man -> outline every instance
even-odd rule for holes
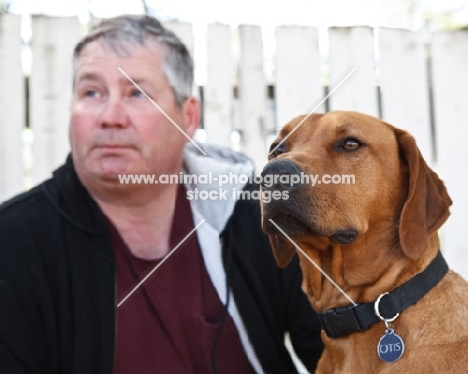
[[[131,175],[182,175],[252,173],[252,166],[247,159],[226,149],[204,146],[207,157],[187,141],[196,131],[200,119],[199,104],[192,94],[192,61],[184,45],[155,19],[147,16],[123,16],[102,21],[74,49],[74,81],[70,128],[71,155],[50,180],[2,205],[0,209],[0,373],[171,373],[295,373],[295,368],[284,345],[284,333],[288,331],[297,354],[312,373],[322,350],[319,321],[301,290],[301,278],[297,260],[284,270],[277,269],[266,238],[260,231],[258,201],[226,199],[207,201],[187,198],[189,192],[218,190],[218,185],[203,185],[192,179],[187,184],[153,183],[122,183],[119,177]],[[228,188],[254,190],[254,186],[235,181]]]

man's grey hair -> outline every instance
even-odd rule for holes
[[[181,108],[185,100],[191,95],[193,80],[193,61],[186,47],[178,37],[171,31],[167,29],[156,19],[147,15],[124,15],[103,20],[91,28],[88,33],[75,47],[73,55],[73,83],[75,81],[80,55],[86,45],[97,40],[101,41],[115,53],[119,56],[126,57],[132,55],[130,50],[132,46],[140,45],[146,47],[148,40],[153,40],[157,42],[161,45],[163,50],[162,63],[162,69],[167,78],[169,83],[172,88],[177,106]]]

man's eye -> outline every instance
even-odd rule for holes
[[[134,92],[133,90],[131,96],[134,97],[135,97],[139,98],[144,96],[143,93],[139,90],[135,90]]]
[[[83,96],[90,97],[98,97],[99,95],[97,91],[95,90],[94,90],[89,89],[85,91],[85,95]]]

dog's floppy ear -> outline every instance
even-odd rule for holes
[[[278,267],[283,268],[287,266],[295,254],[295,250],[293,244],[281,239],[276,235],[268,235],[269,239],[272,250]]]
[[[405,254],[412,259],[416,259],[422,254],[427,247],[429,236],[441,227],[448,217],[450,213],[449,208],[452,202],[442,181],[438,178],[437,174],[428,167],[419,150],[413,137],[403,130],[395,129],[395,133],[397,138],[401,155],[406,160],[408,167],[408,194],[401,213],[399,231],[400,244]]]

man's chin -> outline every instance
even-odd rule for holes
[[[95,174],[96,177],[105,182],[108,182],[129,185],[136,184],[136,181],[134,180],[134,176],[138,176],[139,174],[128,171],[128,168],[106,167],[107,168],[102,168],[98,170]]]
[[[86,166],[87,173],[90,177],[98,181],[106,182],[107,183],[130,184],[129,182],[125,183],[128,176],[136,173],[131,172],[129,166],[128,162],[123,162],[123,160],[111,160],[107,159],[105,160],[101,160],[98,162],[93,162]]]
[[[110,176],[116,178],[120,175],[129,174],[133,168],[130,165],[135,164],[135,160],[132,160],[125,157],[100,157],[90,161],[89,166],[89,170],[94,170],[103,176]]]

